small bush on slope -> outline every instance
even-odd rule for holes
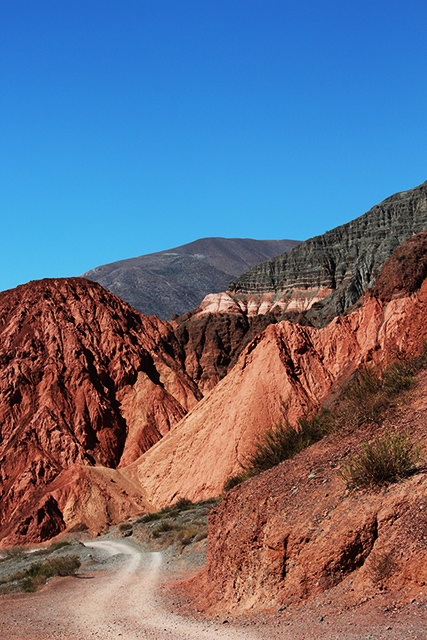
[[[412,361],[399,356],[382,371],[371,366],[362,366],[344,387],[329,409],[323,408],[311,418],[301,418],[296,428],[284,421],[260,436],[255,445],[255,449],[242,466],[244,471],[230,477],[224,485],[224,491],[228,491],[249,478],[276,465],[285,460],[291,458],[299,452],[322,438],[331,430],[371,422],[378,424],[382,422],[393,400],[402,392],[410,388],[414,382],[416,373],[427,366],[427,347],[424,346],[420,355]]]
[[[254,451],[249,455],[245,463],[244,468],[248,476],[257,474],[279,464],[281,462],[292,457],[315,442],[319,441],[329,430],[331,422],[330,411],[322,410],[311,418],[301,418],[296,429],[286,421],[277,424],[273,429],[262,434],[256,442]]]
[[[397,481],[409,475],[413,472],[421,454],[420,447],[411,442],[409,435],[388,433],[376,439],[372,443],[366,442],[362,445],[362,451],[348,462],[342,473],[348,484],[354,487],[373,487]]]
[[[402,357],[398,357],[386,367],[382,371],[371,366],[362,366],[345,386],[334,404],[334,412],[338,426],[353,425],[359,425],[370,422],[377,424],[382,422],[392,402],[404,391],[410,388],[414,383],[416,373],[426,366],[426,358],[427,350],[424,348],[420,356],[411,360]]]

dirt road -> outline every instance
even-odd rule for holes
[[[0,638],[34,640],[41,638],[45,640],[135,640],[139,639],[154,640],[251,640],[250,630],[239,630],[213,622],[199,622],[188,620],[165,610],[160,600],[157,587],[161,570],[162,556],[160,552],[144,552],[127,541],[106,540],[86,543],[105,566],[105,571],[96,571],[79,579],[69,580],[33,595],[15,596],[15,605],[12,612],[6,609],[9,620],[2,619],[0,625]]]
[[[196,621],[182,617],[165,608],[160,595],[160,579],[164,580],[166,573],[161,552],[144,552],[130,541],[103,540],[87,543],[96,561],[93,572],[83,572],[77,577],[57,580],[35,594],[17,594],[0,597],[0,640],[214,640],[343,640],[426,640],[427,616],[427,602],[421,599],[402,608],[396,606],[390,594],[382,594],[380,602],[375,603],[368,600],[364,605],[346,606],[338,593],[321,595],[316,602],[303,604],[298,608],[286,608],[283,612],[242,620],[244,627],[235,627],[231,619],[227,625],[217,621]]]

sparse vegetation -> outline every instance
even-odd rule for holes
[[[398,481],[412,473],[420,457],[420,447],[412,442],[408,435],[388,432],[371,442],[365,442],[362,446],[362,451],[351,459],[344,468],[342,473],[348,484],[354,487],[372,487]]]
[[[8,577],[1,580],[0,584],[4,585],[8,583],[17,583],[17,588],[27,592],[34,592],[41,586],[47,582],[47,580],[55,576],[70,576],[75,574],[81,563],[77,556],[73,555],[61,558],[52,558],[43,562],[32,563],[29,568],[13,574]]]
[[[253,476],[247,472],[245,472],[245,471],[238,474],[231,476],[225,483],[223,489],[224,492],[227,492],[236,486],[237,486],[243,482]]]
[[[426,351],[425,348],[417,358],[409,360],[400,356],[382,370],[371,366],[362,366],[345,386],[334,404],[333,410],[336,415],[337,422],[340,426],[349,425],[357,426],[361,424],[370,422],[376,424],[381,423],[394,400],[404,391],[412,387],[415,381],[415,374],[426,366]]]
[[[332,423],[330,411],[322,410],[310,418],[306,417],[300,419],[296,427],[292,426],[288,421],[278,423],[273,429],[262,434],[257,440],[254,451],[249,455],[244,465],[244,469],[248,477],[259,473],[277,465],[281,462],[292,457],[315,442],[321,439],[328,431]],[[235,476],[234,483],[238,480]]]
[[[195,504],[190,500],[186,498],[180,498],[173,506],[173,508],[177,509],[179,511],[185,511],[194,508]]]
[[[323,438],[326,434],[333,430],[358,426],[365,423],[381,424],[396,398],[414,384],[416,373],[427,366],[427,346],[425,346],[418,357],[409,360],[399,355],[395,360],[382,370],[373,366],[363,366],[359,368],[328,408],[324,408],[309,417],[300,418],[296,425],[291,425],[286,418],[281,422],[258,438],[253,451],[243,463],[241,473],[231,476],[224,485],[225,492],[257,474],[277,465],[281,462],[292,457],[307,447]],[[388,476],[398,478],[404,471],[404,463],[402,459],[402,469],[389,469]],[[402,442],[395,441],[387,443],[389,447],[395,447],[394,456],[398,455],[398,446],[403,447],[404,437]],[[351,466],[359,465],[359,461],[353,460]]]
[[[217,504],[218,499],[214,498],[195,503],[184,498],[158,512],[146,514],[136,520],[135,524],[147,525],[144,533],[138,533],[138,529],[134,529],[134,535],[147,542],[155,541],[157,548],[164,548],[176,544],[182,547],[207,538],[207,516],[212,507]]]
[[[162,519],[162,514],[159,512],[155,512],[151,513],[148,513],[137,519],[136,522],[138,524],[143,523],[143,524],[152,522],[158,520]]]
[[[175,528],[174,524],[170,521],[169,520],[165,520],[154,530],[161,533],[173,530]]]

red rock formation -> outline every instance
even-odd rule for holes
[[[354,605],[364,601],[386,585],[395,595],[395,599],[406,602],[423,592],[427,583],[427,478],[423,466],[407,480],[376,490],[348,491],[339,470],[348,455],[360,450],[360,442],[379,434],[378,426],[365,426],[353,431],[349,429],[331,435],[293,458],[230,491],[210,517],[207,567],[190,585],[198,600],[198,606],[212,611],[228,609],[240,610],[285,607],[330,589],[330,599]],[[400,406],[394,410],[391,428],[410,433],[413,440],[424,444],[424,460],[427,453],[427,372],[423,371],[414,390],[407,392]]]
[[[419,596],[427,582],[427,478],[422,463],[409,480],[379,489],[349,491],[340,471],[346,458],[361,448],[361,443],[387,430],[407,433],[422,447],[424,464],[427,456],[427,370],[419,374],[416,387],[400,397],[384,426],[369,424],[345,428],[330,435],[293,458],[230,491],[210,517],[208,554],[206,568],[188,587],[194,594],[200,608],[214,610],[284,607],[328,590],[331,599],[354,605],[364,601],[386,585],[402,602]],[[292,356],[294,370],[304,389],[312,388],[306,377],[308,372],[320,380],[326,380],[326,370],[332,371],[331,362],[349,372],[359,360],[388,361],[399,351],[413,356],[422,348],[426,338],[427,282],[425,275],[427,234],[421,234],[398,249],[385,266],[374,290],[361,307],[347,317],[337,319],[326,329],[307,332],[304,349],[294,349]],[[304,353],[312,349],[311,361],[316,366],[301,370],[301,360]],[[300,329],[287,337],[296,344]],[[269,328],[269,332],[285,331],[284,325]],[[294,387],[290,397],[298,397]]]
[[[385,301],[389,301],[393,298],[412,293],[419,289],[427,275],[427,232],[423,232],[414,236],[399,246],[385,264],[371,291],[371,295]]]
[[[27,541],[51,537],[65,526],[63,509],[47,488],[62,471],[74,464],[112,467],[131,462],[176,424],[201,396],[181,367],[179,344],[170,341],[170,326],[154,317],[146,318],[97,284],[80,279],[38,281],[0,294],[0,391],[0,462],[1,536],[17,534]]]
[[[187,372],[197,384],[200,390],[205,393],[211,390],[231,370],[245,346],[271,323],[277,322],[277,317],[272,313],[250,316],[240,309],[233,313],[224,312],[212,313],[205,313],[203,305],[194,311],[172,321],[173,333],[180,345],[184,354],[184,365]]]
[[[283,404],[287,405],[288,417],[293,421],[308,409],[321,405],[335,387],[347,378],[363,362],[382,361],[392,357],[398,351],[410,354],[419,349],[427,337],[425,318],[427,310],[427,280],[417,293],[385,303],[369,296],[360,308],[347,316],[337,318],[323,329],[301,326],[286,322],[271,325],[248,345],[229,374],[179,423],[179,427],[168,434],[128,469],[144,488],[148,499],[158,506],[163,506],[179,496],[197,500],[221,493],[225,480],[240,469],[240,464],[252,448],[255,438],[283,418]]]
[[[47,539],[65,528],[82,523],[98,531],[108,523],[143,510],[149,505],[162,506],[182,496],[196,500],[219,494],[227,478],[238,471],[258,435],[282,418],[284,403],[292,420],[321,402],[363,362],[384,361],[398,351],[411,354],[426,340],[427,281],[420,287],[405,285],[399,294],[371,296],[353,313],[336,319],[323,329],[283,322],[270,325],[247,345],[233,369],[202,399],[196,386],[183,370],[184,360],[195,377],[208,385],[208,378],[195,373],[198,366],[206,373],[218,354],[238,352],[238,341],[232,336],[235,326],[226,319],[220,332],[215,330],[215,320],[201,321],[201,335],[216,334],[218,350],[201,348],[199,361],[181,348],[168,323],[144,317],[98,285],[79,279],[35,282],[0,295],[0,473],[1,535],[4,544]],[[226,349],[220,344],[227,331],[231,335]],[[217,362],[216,377],[224,375]]]

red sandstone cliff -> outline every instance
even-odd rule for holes
[[[99,465],[113,467],[131,462],[175,425],[200,398],[197,388],[181,368],[178,342],[171,342],[168,325],[156,318],[144,317],[101,286],[82,279],[37,281],[0,294],[0,492],[1,516],[0,537],[15,534],[24,541],[49,538],[67,525],[65,493],[60,500],[47,488],[66,469],[73,465]],[[88,472],[74,472],[81,485]],[[122,494],[119,498],[130,504],[135,501]],[[100,497],[98,509],[107,510]],[[77,491],[78,482],[70,492]]]
[[[416,386],[400,395],[390,408],[384,424],[370,423],[344,426],[291,459],[248,481],[226,494],[210,518],[207,566],[190,584],[200,608],[214,610],[281,609],[327,591],[327,602],[340,602],[343,607],[358,606],[384,590],[390,590],[396,603],[412,602],[423,595],[427,582],[427,480],[425,463],[427,454],[427,372],[425,368],[417,377]],[[427,308],[427,233],[423,233],[401,246],[388,261],[369,296],[361,307],[347,318],[338,319],[322,332],[309,332],[318,339],[312,342],[319,355],[320,335],[331,337],[329,346],[324,341],[322,363],[330,361],[329,347],[335,354],[337,363],[349,364],[348,357],[386,361],[398,350],[411,356],[419,352],[426,338],[425,315]],[[361,448],[361,443],[386,431],[407,433],[422,449],[422,459],[412,476],[401,482],[377,489],[349,490],[340,472],[346,459]],[[349,324],[355,328],[354,342],[345,331],[341,333],[340,351],[334,349],[333,335],[338,327],[345,328]]]
[[[328,591],[328,599],[352,606],[359,605],[383,589],[391,590],[396,602],[406,603],[421,596],[427,583],[427,477],[425,467],[420,466],[415,474],[404,481],[375,490],[348,490],[340,472],[345,459],[360,449],[360,442],[376,437],[385,428],[410,433],[413,440],[423,443],[424,462],[427,455],[427,371],[422,371],[415,388],[404,395],[384,428],[370,425],[333,434],[280,465],[240,485],[228,493],[210,517],[206,569],[191,583],[191,590],[197,594],[199,609],[222,610],[275,609],[294,604]]]

